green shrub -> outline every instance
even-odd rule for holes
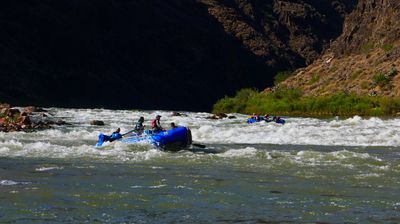
[[[272,92],[272,96],[276,99],[285,99],[291,101],[296,100],[300,98],[302,94],[302,92],[300,89],[294,88],[296,89],[279,88],[278,89],[277,88],[273,94]]]
[[[254,89],[247,88],[245,89],[239,90],[236,94],[236,98],[239,100],[247,101],[249,98],[253,97],[253,96],[258,94],[258,91]]]
[[[357,79],[362,72],[361,70],[358,70],[354,71],[351,75],[350,79],[353,80]]]
[[[395,47],[391,44],[384,44],[382,47],[382,49],[386,52],[392,51],[391,50]]]
[[[315,84],[317,82],[318,82],[320,77],[318,75],[314,74],[311,78],[309,82],[310,85]]]
[[[394,115],[400,111],[400,99],[396,98],[388,98],[368,96],[359,96],[340,93],[328,96],[306,97],[302,97],[302,91],[298,89],[289,89],[279,88],[275,92],[267,93],[258,93],[253,90],[249,89],[238,91],[235,97],[226,97],[218,101],[213,108],[213,112],[217,113],[220,112],[227,113],[231,112],[248,113],[246,114],[257,113],[261,114],[265,113],[287,115],[317,116],[326,115],[336,116],[334,115],[347,116],[357,115],[368,116],[373,116]]]
[[[397,75],[398,73],[397,69],[394,67],[393,66],[386,74],[380,73],[375,74],[372,78],[373,82],[377,85],[382,86],[384,86],[388,84],[392,78],[393,77]]]
[[[280,83],[284,81],[288,78],[293,75],[293,71],[289,70],[289,71],[278,72],[274,77],[274,85],[278,85]]]
[[[396,67],[392,67],[388,73],[387,72],[387,76],[392,77],[396,76],[398,73],[398,71]]]
[[[362,53],[369,53],[373,48],[374,50],[374,44],[370,42],[363,44],[360,49]]]
[[[386,114],[394,114],[400,111],[400,102],[397,100],[390,98],[383,98],[380,102],[380,107],[383,113]]]
[[[384,86],[388,84],[390,80],[391,79],[387,79],[389,78],[385,76],[386,75],[382,73],[378,73],[376,74],[372,77],[372,81],[373,81],[375,85],[382,86]]]
[[[225,97],[225,98],[219,100],[214,104],[213,109],[215,111],[217,111],[221,113],[235,112],[237,111],[236,108],[239,104],[236,102],[234,98]]]
[[[333,73],[337,71],[338,69],[338,67],[334,66],[330,68],[329,69],[329,73]]]

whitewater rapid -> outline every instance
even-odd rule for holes
[[[72,124],[30,133],[18,132],[0,134],[0,223],[52,222],[79,223],[95,222],[114,223],[200,223],[238,222],[255,223],[263,222],[326,223],[385,223],[389,220],[399,221],[400,147],[400,119],[362,118],[358,116],[344,119],[337,118],[325,119],[287,117],[285,126],[266,122],[246,124],[247,115],[231,114],[236,119],[209,120],[210,113],[181,112],[186,116],[174,117],[171,111],[154,111],[87,109],[67,109],[49,108],[49,114]],[[99,148],[94,147],[99,133],[110,133],[120,126],[122,133],[132,129],[139,116],[145,117],[147,127],[157,114],[162,115],[161,121],[166,129],[170,122],[190,127],[194,142],[206,145],[205,149],[193,149],[177,152],[164,152],[148,144],[128,145],[118,141]],[[88,123],[92,120],[103,120],[106,126],[93,126]]]
[[[224,152],[218,156],[247,155],[253,153],[252,145],[277,145],[290,147],[298,145],[303,146],[330,146],[339,147],[337,151],[342,151],[349,147],[400,147],[400,119],[362,118],[358,116],[346,119],[332,118],[333,119],[295,118],[287,117],[285,125],[263,122],[252,124],[246,124],[247,115],[237,114],[231,114],[237,118],[231,119],[211,120],[206,118],[212,114],[206,113],[182,112],[183,116],[173,116],[171,111],[139,111],[95,109],[67,109],[49,108],[49,113],[55,117],[65,120],[72,125],[55,127],[52,129],[30,133],[19,132],[15,133],[0,133],[0,157],[66,158],[91,158],[122,161],[136,161],[162,157],[166,154],[149,145],[144,144],[133,146],[115,142],[100,150],[93,147],[96,142],[99,133],[110,133],[119,127],[125,132],[132,129],[137,119],[142,115],[145,119],[145,123],[149,128],[151,120],[158,114],[162,115],[162,124],[167,128],[170,122],[174,122],[179,125],[190,127],[195,142],[208,145],[212,148],[216,145],[224,145]],[[106,126],[91,126],[88,122],[92,120],[101,120],[105,122]]]

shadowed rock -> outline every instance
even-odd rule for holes
[[[90,120],[90,125],[100,126],[104,126],[106,124],[102,121],[98,120],[92,120],[91,122]]]
[[[352,7],[348,0],[278,0],[274,1],[256,0],[177,0],[165,1],[143,0],[96,0],[58,0],[54,1],[3,1],[0,5],[1,25],[0,38],[0,84],[0,98],[19,105],[34,104],[43,106],[135,108],[209,111],[216,100],[224,96],[234,94],[239,88],[250,87],[262,88],[272,84],[276,71],[292,69],[303,66],[316,58],[329,42],[341,33],[343,16]]]

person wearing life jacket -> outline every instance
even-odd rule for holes
[[[254,113],[250,116],[251,117],[247,119],[247,123],[250,123],[248,124],[260,121],[260,117],[255,113]]]
[[[138,134],[136,135],[141,135],[144,131],[145,125],[143,125],[144,121],[144,117],[140,117],[138,121],[136,123],[134,129],[124,134],[125,135],[127,135],[133,133]]]
[[[161,116],[159,115],[157,115],[155,119],[152,120],[152,126],[153,132],[158,132],[166,130],[161,126],[160,121]]]
[[[110,136],[105,135],[104,141],[108,141],[112,142],[123,137],[122,136],[120,133],[120,128],[117,129],[117,130],[113,132]]]
[[[171,122],[170,125],[171,129],[173,129],[177,128],[176,124],[173,122]]]
[[[271,122],[272,121],[269,115],[270,114],[265,114],[264,117],[265,122]]]
[[[134,129],[133,131],[140,135],[141,134],[144,132],[145,125],[143,125],[144,119],[144,117],[140,117],[136,124]]]
[[[120,128],[119,128],[110,135],[105,135],[101,133],[98,138],[98,142],[97,142],[96,146],[102,146],[103,143],[109,141],[109,142],[113,142],[114,141],[122,138],[124,136],[120,134]]]
[[[282,119],[278,116],[277,118],[276,116],[275,122],[279,124],[283,124],[282,125],[286,123],[286,121]]]

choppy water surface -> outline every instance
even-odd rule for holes
[[[202,113],[186,113],[188,117],[171,117],[171,112],[145,112],[98,110],[77,110],[51,109],[51,113],[68,121],[73,125],[32,133],[0,133],[0,223],[63,222],[90,223],[96,222],[131,223],[264,223],[272,222],[313,223],[321,222],[332,223],[400,223],[400,119],[359,118],[341,119],[318,119],[288,118],[285,126],[263,123],[249,125],[245,124],[246,117],[238,114],[236,119],[227,119],[215,121],[204,119],[210,114]],[[163,114],[162,121],[166,124],[173,121],[191,128],[194,140],[207,146],[206,150],[196,149],[176,153],[162,152],[149,145],[128,145],[113,143],[99,150],[93,147],[99,132],[107,133],[120,126],[123,132],[129,130],[139,116],[144,116],[148,122],[156,114]],[[105,121],[106,127],[96,127],[88,125],[89,120],[100,119]]]

